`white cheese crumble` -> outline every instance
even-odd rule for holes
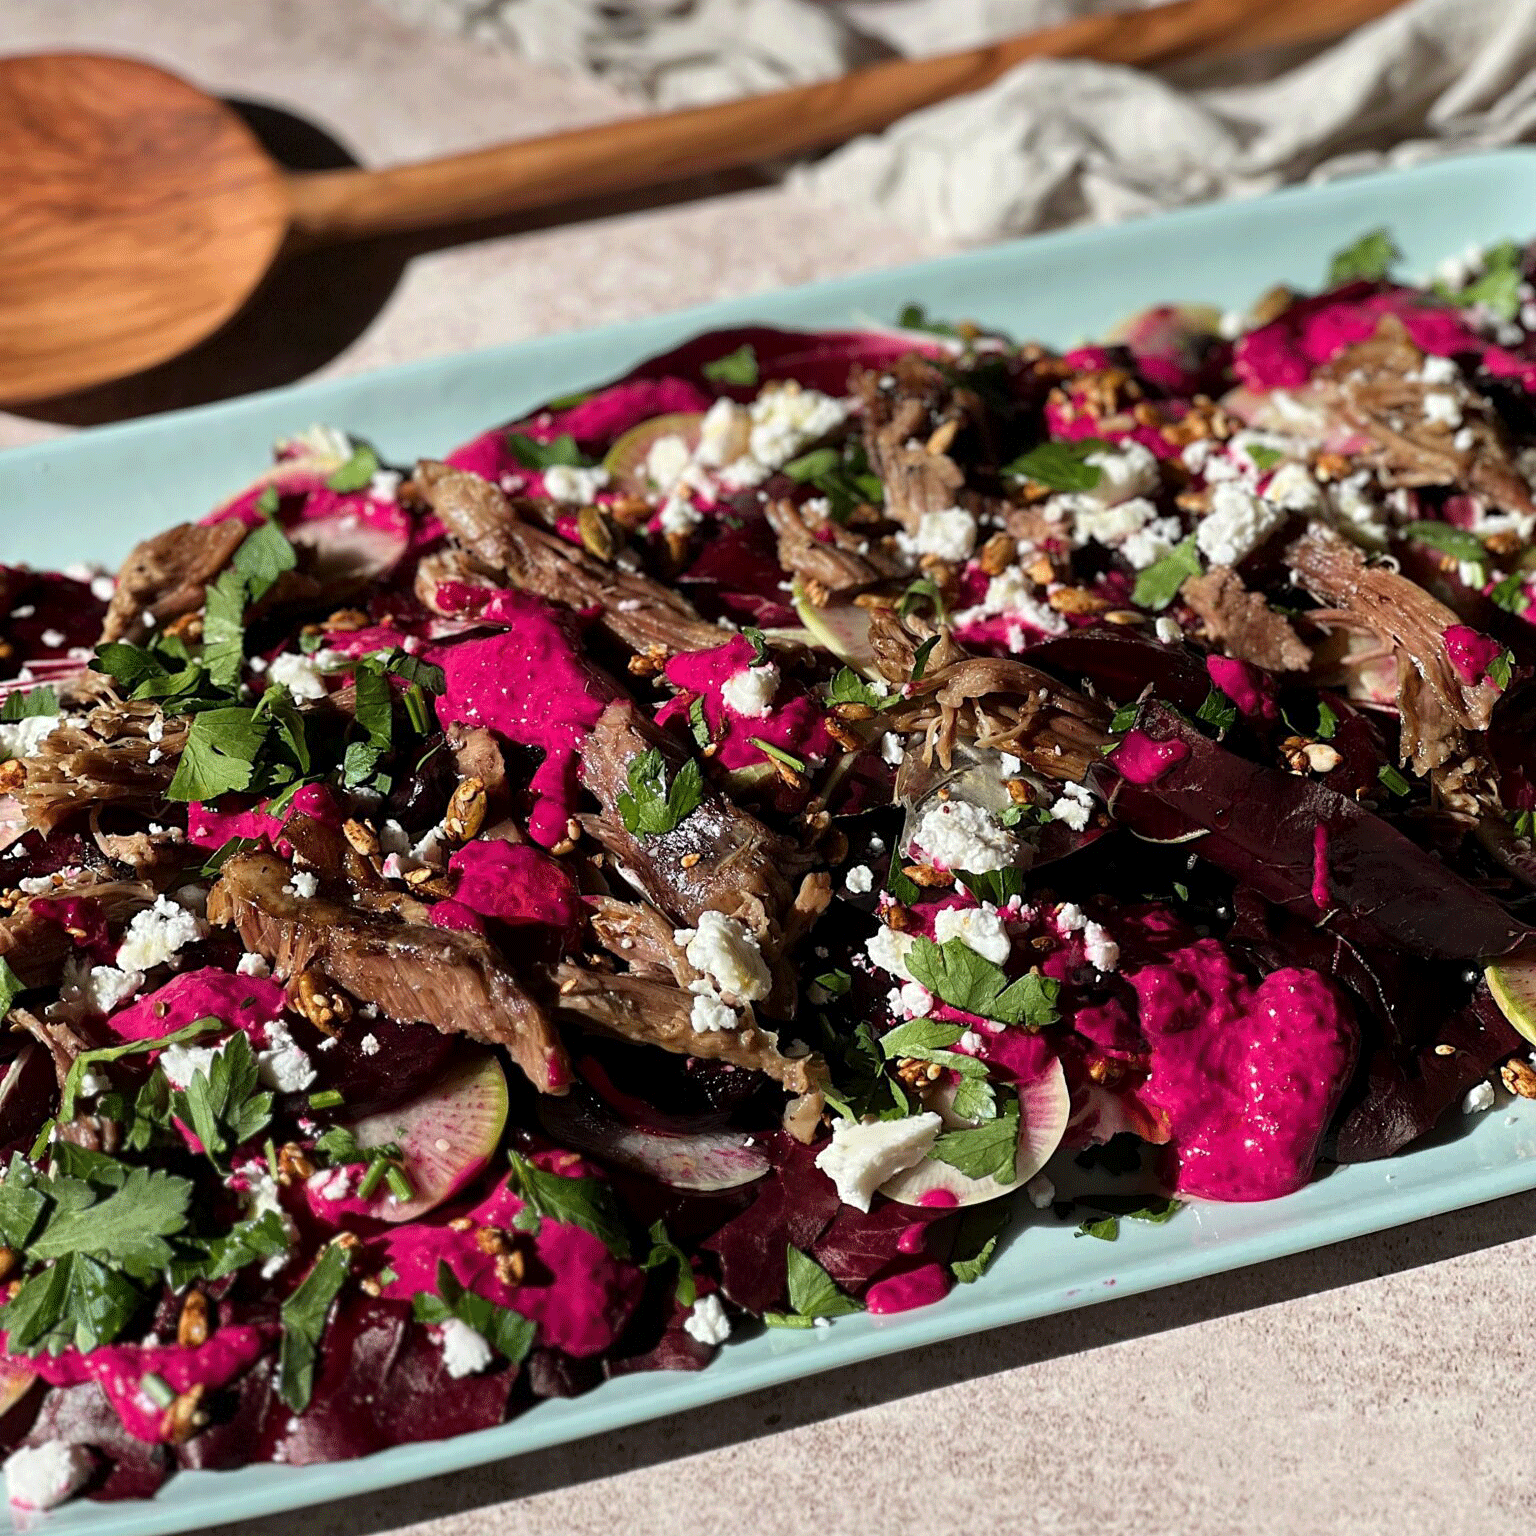
[[[915,981],[910,981],[903,984],[897,993],[899,1011],[908,1019],[925,1017],[930,1013],[933,1005],[933,995],[926,987]]]
[[[365,1056],[371,1057],[379,1053],[381,1046],[376,1036],[370,1032],[363,1037],[359,1043],[359,1051]]]
[[[1212,565],[1235,567],[1264,541],[1284,520],[1284,513],[1233,482],[1222,482],[1213,488],[1210,509],[1196,530],[1197,547]]]
[[[1462,1107],[1463,1113],[1469,1115],[1486,1111],[1494,1106],[1495,1098],[1494,1090],[1488,1081],[1484,1080],[1476,1084],[1468,1091],[1463,1100]]]
[[[999,965],[1005,964],[1011,951],[1012,943],[1002,918],[994,905],[985,902],[975,907],[947,907],[937,913],[934,920],[934,939],[941,944],[957,938],[975,953]]]
[[[1426,355],[1416,375],[1418,380],[1431,385],[1441,385],[1453,383],[1460,377],[1460,370],[1453,358],[1436,355]]]
[[[697,1299],[683,1325],[689,1335],[706,1346],[716,1346],[724,1343],[732,1332],[730,1320],[717,1294],[712,1293]]]
[[[65,645],[67,637],[62,631],[52,628],[47,628],[42,631],[39,638],[43,645],[51,649],[56,649]]]
[[[588,468],[553,464],[543,472],[543,489],[546,496],[561,503],[582,505],[591,503],[597,494],[609,481],[608,471],[600,467]]]
[[[861,864],[852,867],[846,872],[845,885],[849,893],[859,895],[870,893],[874,887],[874,876],[870,866]]]
[[[1094,805],[1093,793],[1083,785],[1075,782],[1067,782],[1062,787],[1062,795],[1054,801],[1050,811],[1051,819],[1065,824],[1075,831],[1082,831],[1087,827]]]
[[[770,972],[754,937],[739,920],[715,911],[701,913],[697,930],[682,929],[674,931],[674,941],[683,948],[690,964],[711,982],[720,993],[742,1002],[756,1001],[767,997],[772,988]]]
[[[1125,538],[1119,546],[1119,552],[1134,569],[1139,570],[1147,568],[1166,556],[1183,537],[1182,527],[1177,518],[1169,516],[1155,519]]]
[[[649,448],[645,463],[646,478],[660,491],[668,492],[677,484],[689,467],[691,455],[686,439],[676,434],[667,434],[656,439]]]
[[[913,979],[906,965],[906,957],[915,942],[914,936],[883,925],[866,941],[866,954],[874,967],[909,981]]]
[[[1090,920],[1086,922],[1082,930],[1086,959],[1101,972],[1112,972],[1118,968],[1120,956],[1120,946],[1100,924]]]
[[[198,1074],[211,1078],[212,1062],[223,1046],[207,1047],[173,1044],[162,1050],[157,1063],[172,1087],[185,1090]]]
[[[0,754],[5,758],[23,758],[35,755],[51,732],[61,724],[61,717],[57,714],[28,717],[14,722],[0,723]]]
[[[457,1317],[450,1317],[440,1325],[441,1346],[444,1366],[449,1376],[456,1379],[475,1374],[485,1369],[492,1362],[493,1352],[489,1343],[483,1335]]]
[[[258,1077],[264,1086],[286,1093],[301,1092],[313,1083],[317,1075],[308,1055],[293,1039],[286,1025],[280,1021],[272,1021],[266,1025],[266,1045],[257,1052]]]
[[[909,846],[923,850],[936,867],[979,873],[994,871],[1012,864],[1017,856],[1017,839],[1000,824],[991,812],[967,802],[955,800],[938,802],[923,812]]]
[[[763,718],[769,714],[780,680],[778,668],[771,664],[746,667],[728,677],[722,687],[722,701],[727,708],[739,716],[747,718]]]
[[[694,1032],[707,1033],[730,1031],[737,1028],[740,1018],[736,1011],[717,996],[707,992],[694,995],[689,1018]]]
[[[1286,510],[1308,513],[1320,511],[1324,504],[1322,490],[1314,475],[1304,464],[1288,461],[1277,468],[1265,487],[1264,499],[1273,505]]]
[[[315,657],[296,652],[284,652],[271,661],[267,674],[270,682],[283,686],[295,702],[313,701],[324,698],[327,692],[322,673]]]
[[[34,1447],[20,1447],[7,1458],[3,1466],[8,1499],[11,1505],[21,1509],[46,1510],[57,1506],[72,1496],[91,1476],[95,1466],[94,1455],[88,1447],[51,1440]]]
[[[752,420],[747,409],[727,397],[720,397],[714,401],[700,423],[700,435],[694,457],[697,463],[705,467],[718,468],[734,461],[747,451]]]
[[[206,926],[193,914],[162,894],[150,908],[138,912],[130,922],[116,955],[116,965],[120,970],[145,972],[172,959],[180,949],[201,939]]]
[[[1460,427],[1463,421],[1463,415],[1456,398],[1452,393],[1444,391],[1430,391],[1424,396],[1423,403],[1425,420],[1432,423],[1441,423],[1452,429]]]
[[[679,494],[672,494],[667,499],[659,516],[659,528],[665,535],[686,535],[702,522],[702,516],[686,497]]]
[[[748,408],[751,425],[748,446],[748,456],[769,471],[776,469],[840,426],[847,417],[848,407],[842,401],[790,380],[767,385]]]
[[[1156,622],[1155,631],[1158,640],[1166,644],[1178,643],[1183,637],[1183,631],[1177,620],[1167,615],[1160,615]]]
[[[59,999],[44,1011],[49,1019],[75,1020],[88,1015],[106,1015],[137,992],[144,979],[142,973],[122,970],[109,966],[92,966],[80,957],[71,957],[65,964]]]
[[[1079,493],[1083,499],[1103,507],[1109,507],[1134,498],[1148,495],[1158,487],[1160,478],[1158,462],[1154,454],[1142,444],[1131,441],[1114,450],[1107,450],[1089,455],[1086,462],[1100,471],[1099,481],[1092,489]]]
[[[290,1250],[298,1238],[298,1229],[293,1219],[282,1207],[277,1183],[264,1166],[259,1165],[244,1193],[246,1219],[259,1220],[270,1212],[278,1215]],[[261,1263],[260,1274],[265,1279],[271,1279],[289,1263],[290,1252],[284,1251],[269,1256]]]
[[[1088,921],[1082,910],[1077,904],[1068,902],[1058,906],[1055,916],[1058,933],[1064,936],[1082,930]]]
[[[1025,1183],[1025,1192],[1033,1208],[1044,1210],[1054,1202],[1056,1192],[1054,1184],[1046,1174],[1039,1173]]]
[[[990,580],[986,591],[979,603],[956,613],[953,620],[955,627],[961,629],[990,617],[1002,616],[1047,635],[1064,634],[1068,627],[1066,618],[1035,596],[1034,585],[1021,567],[1016,565],[1009,567]]]
[[[977,541],[978,525],[975,515],[959,507],[924,512],[920,517],[915,534],[909,536],[911,552],[918,555],[931,555],[943,560],[956,563],[965,561],[973,552]]]
[[[304,899],[314,898],[319,889],[319,880],[317,875],[309,871],[295,870],[284,888],[286,892]]]
[[[1118,546],[1157,518],[1157,509],[1151,501],[1140,496],[1108,507],[1090,502],[1075,507],[1073,523],[1074,538],[1079,545],[1094,542],[1110,547]]]
[[[940,1117],[931,1111],[898,1120],[859,1124],[838,1118],[833,1121],[833,1140],[816,1156],[815,1164],[834,1181],[840,1201],[867,1213],[873,1193],[889,1178],[921,1161],[932,1148],[941,1126]]]
[[[905,743],[903,737],[895,732],[886,732],[881,736],[880,749],[882,760],[890,766],[899,766],[905,758]]]
[[[263,955],[254,952],[244,952],[236,964],[236,974],[249,977],[260,978],[270,977],[271,971],[270,963]]]

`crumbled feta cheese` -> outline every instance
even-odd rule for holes
[[[359,1051],[365,1056],[371,1057],[379,1053],[381,1048],[380,1043],[374,1034],[368,1032],[359,1043]]]
[[[18,1509],[45,1510],[53,1508],[70,1498],[91,1476],[95,1467],[94,1453],[87,1447],[50,1439],[35,1447],[22,1447],[12,1452],[3,1465],[8,1501]]]
[[[1213,565],[1235,567],[1264,541],[1284,520],[1284,514],[1249,491],[1231,482],[1222,482],[1212,490],[1210,510],[1200,523],[1196,531],[1197,547]]]
[[[687,535],[703,521],[702,516],[686,497],[674,493],[668,497],[659,515],[659,526],[662,533],[670,535]]]
[[[264,1086],[288,1093],[301,1092],[313,1083],[317,1075],[308,1055],[293,1039],[286,1025],[279,1020],[266,1025],[266,1045],[257,1052],[258,1077]]]
[[[910,538],[910,549],[916,555],[930,555],[954,563],[962,562],[969,558],[976,545],[978,526],[975,516],[965,509],[953,508],[925,512],[920,517],[916,532]]]
[[[1495,1094],[1490,1082],[1484,1080],[1474,1085],[1465,1095],[1462,1105],[1463,1113],[1469,1115],[1486,1111],[1492,1107],[1495,1101]]]
[[[1107,507],[1084,500],[1076,509],[1073,521],[1074,540],[1079,545],[1094,542],[1110,547],[1118,546],[1157,518],[1157,509],[1151,501],[1140,496]],[[1070,498],[1075,504],[1078,498]]]
[[[580,505],[591,503],[597,494],[609,481],[608,471],[600,467],[588,468],[553,464],[543,472],[543,488],[545,495],[558,502]]]
[[[1453,384],[1460,376],[1460,370],[1454,359],[1444,356],[1430,355],[1425,357],[1416,377],[1422,382],[1433,385]]]
[[[933,1004],[933,995],[926,987],[915,981],[910,981],[903,984],[898,993],[900,1011],[907,1019],[925,1017],[931,1012]]]
[[[1183,529],[1178,519],[1172,516],[1155,519],[1124,539],[1119,546],[1120,555],[1136,570],[1142,570],[1164,558],[1183,537]]]
[[[708,1347],[723,1344],[731,1334],[731,1324],[719,1297],[715,1292],[697,1299],[683,1325],[685,1332]]]
[[[116,965],[120,970],[145,972],[172,959],[180,949],[201,939],[206,926],[193,914],[163,894],[148,908],[137,913],[130,922],[116,955]]]
[[[851,867],[847,872],[845,878],[846,889],[852,894],[860,895],[870,893],[874,888],[874,874],[869,866],[861,864]]]
[[[45,1009],[45,1016],[52,1021],[75,1022],[87,1016],[110,1014],[119,1004],[132,997],[144,982],[143,974],[133,971],[125,971],[109,966],[92,966],[82,957],[72,956],[65,963],[59,998]]]
[[[113,575],[102,573],[91,578],[90,585],[91,594],[96,600],[109,603],[116,590],[116,580]]]
[[[7,758],[23,758],[36,755],[49,734],[61,724],[61,717],[57,714],[28,717],[14,722],[0,723],[0,756]]]
[[[174,1044],[165,1048],[158,1057],[157,1063],[172,1086],[179,1089],[186,1089],[196,1075],[211,1076],[213,1058],[223,1049],[222,1045],[209,1047]]]
[[[886,732],[881,736],[880,748],[882,760],[889,765],[898,766],[903,762],[905,755],[905,742],[901,735],[895,732]]]
[[[994,871],[1014,862],[1018,851],[1017,841],[1013,834],[1002,827],[991,812],[965,801],[951,800],[934,803],[922,814],[910,846],[921,849],[938,868],[979,873]]]
[[[1033,1207],[1042,1210],[1048,1208],[1054,1201],[1056,1193],[1054,1184],[1046,1174],[1039,1173],[1025,1183],[1025,1192]]]
[[[734,713],[745,718],[763,718],[769,714],[780,680],[778,668],[771,664],[746,667],[727,678],[722,687],[722,700],[725,706]]]
[[[385,853],[405,854],[410,850],[411,842],[409,835],[398,820],[387,819],[379,826],[378,833],[381,850]]]
[[[755,938],[739,920],[715,911],[701,913],[697,929],[674,932],[674,941],[684,948],[689,963],[704,976],[723,994],[744,1002],[756,1001],[767,997],[772,988],[770,972]]]
[[[747,451],[752,420],[747,409],[727,397],[720,397],[714,401],[700,423],[700,435],[694,458],[701,466],[716,468],[729,464]]]
[[[1057,909],[1055,917],[1058,932],[1064,936],[1084,928],[1088,920],[1082,910],[1076,903],[1062,903]]]
[[[341,1164],[334,1167],[321,1169],[310,1175],[305,1182],[307,1188],[320,1198],[332,1202],[343,1200],[352,1193],[362,1165]]]
[[[1128,442],[1118,448],[1089,454],[1086,463],[1100,470],[1099,482],[1089,490],[1079,493],[1084,499],[1108,507],[1154,492],[1160,483],[1160,472],[1157,458],[1142,443]]]
[[[1460,452],[1468,452],[1474,448],[1476,441],[1476,435],[1471,428],[1463,426],[1455,432],[1452,442],[1453,448]]]
[[[1452,429],[1460,427],[1463,421],[1463,414],[1455,396],[1451,392],[1441,391],[1430,391],[1424,396],[1423,405],[1425,420],[1432,423],[1441,423]]]
[[[42,630],[39,638],[43,645],[51,649],[56,649],[65,645],[67,637],[62,631],[52,628]]]
[[[842,401],[790,380],[767,385],[748,408],[751,423],[748,448],[750,458],[770,470],[777,468],[840,426],[847,417],[848,408]]]
[[[319,877],[311,871],[295,870],[284,888],[286,892],[302,899],[312,899],[319,891]]]
[[[1000,777],[1005,780],[1011,779],[1020,775],[1023,769],[1022,759],[1010,753],[1002,752],[999,756],[998,764]]]
[[[401,472],[387,469],[378,469],[371,477],[367,492],[370,498],[388,504],[398,503],[398,489],[403,480]]]
[[[1308,513],[1320,511],[1324,504],[1321,487],[1306,465],[1291,460],[1279,466],[1269,480],[1264,491],[1264,499],[1271,504],[1286,510]]]
[[[739,1023],[739,1014],[720,998],[709,993],[695,994],[691,1007],[690,1020],[693,1031],[700,1033],[724,1032],[736,1029]]]
[[[991,579],[980,603],[956,613],[952,619],[956,628],[961,629],[990,617],[1004,616],[1043,634],[1056,635],[1065,633],[1068,627],[1066,618],[1034,595],[1034,585],[1021,567],[1014,564]]]
[[[1083,785],[1075,782],[1068,782],[1062,786],[1063,794],[1053,802],[1050,813],[1052,819],[1065,824],[1075,831],[1082,831],[1087,827],[1094,805],[1093,793]]]
[[[271,973],[270,963],[263,955],[253,952],[244,952],[236,964],[236,973],[243,976],[261,978],[269,977]]]
[[[645,463],[645,475],[658,491],[667,492],[675,486],[688,469],[691,457],[689,445],[681,435],[667,434],[656,439],[649,448]]]
[[[931,1111],[901,1119],[860,1124],[838,1118],[833,1121],[833,1139],[817,1156],[814,1164],[834,1181],[840,1201],[867,1213],[873,1193],[889,1178],[921,1161],[931,1149],[941,1126],[940,1117]]]
[[[909,981],[913,979],[906,965],[906,957],[915,941],[913,935],[882,925],[866,941],[866,954],[874,967]]]
[[[268,670],[268,681],[284,687],[295,702],[312,701],[324,698],[327,692],[321,671],[315,657],[296,652],[286,652],[273,659]]]
[[[1118,968],[1120,956],[1120,946],[1100,924],[1090,920],[1086,922],[1082,930],[1086,959],[1101,972],[1113,972]]]
[[[1177,620],[1167,615],[1160,615],[1156,622],[1155,631],[1158,640],[1166,644],[1178,643],[1183,637],[1183,631]]]
[[[475,1374],[485,1369],[492,1362],[493,1352],[490,1345],[483,1335],[457,1317],[449,1317],[440,1326],[441,1344],[444,1366],[449,1376],[456,1379]]]
[[[941,944],[957,938],[975,953],[999,965],[1005,963],[1011,951],[1012,943],[998,909],[989,902],[975,907],[947,907],[937,913],[934,920],[934,939]]]

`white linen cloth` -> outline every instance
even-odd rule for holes
[[[1115,220],[1185,203],[1262,191],[1289,181],[1335,176],[1536,137],[1536,0],[1414,0],[1333,46],[1254,80],[1252,63],[1159,74],[1082,61],[1040,60],[1023,64],[986,89],[930,108],[788,172],[795,183],[834,204],[863,203],[954,243],[978,242],[1073,222]],[[378,0],[409,19],[447,27],[560,67],[587,71],[661,107],[711,100],[839,73],[873,58],[951,50],[1081,13],[1123,8],[1125,0],[1008,0]]]

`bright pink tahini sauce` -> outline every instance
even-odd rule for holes
[[[1140,730],[1129,731],[1107,759],[1127,780],[1139,784],[1153,783],[1171,770],[1190,753],[1186,743],[1174,740],[1159,742]]]
[[[1499,642],[1488,635],[1465,625],[1456,624],[1447,627],[1444,633],[1444,643],[1447,657],[1463,682],[1475,686],[1485,681],[1490,664],[1502,654],[1503,649]]]
[[[951,1285],[951,1279],[947,1270],[937,1263],[928,1263],[877,1281],[870,1285],[865,1297],[867,1310],[872,1314],[888,1315],[932,1304],[947,1295]]]

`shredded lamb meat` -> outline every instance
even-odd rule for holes
[[[122,566],[103,624],[101,641],[142,640],[152,626],[161,627],[204,606],[205,587],[222,571],[246,536],[246,527],[236,519],[209,524],[181,524],[138,544]]]
[[[1179,595],[1204,623],[1211,638],[1220,643],[1228,656],[1277,672],[1304,671],[1311,663],[1311,650],[1284,616],[1271,609],[1261,593],[1250,591],[1231,567],[1215,567],[1202,576],[1186,579]]]

